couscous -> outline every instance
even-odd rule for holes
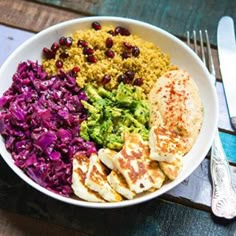
[[[87,83],[91,83],[96,86],[103,85],[107,88],[110,89],[116,88],[121,81],[135,85],[139,85],[144,89],[144,93],[148,94],[155,81],[164,73],[172,69],[176,69],[176,66],[171,64],[169,55],[165,54],[157,46],[150,42],[145,41],[138,36],[130,34],[130,32],[124,28],[111,26],[104,26],[98,29],[92,28],[84,31],[80,30],[66,37],[62,37],[59,41],[59,47],[52,46],[56,51],[54,56],[50,60],[50,57],[43,60],[43,65],[46,71],[51,74],[57,74],[59,70],[67,71],[65,72],[76,70],[76,79],[79,86],[83,88]]]

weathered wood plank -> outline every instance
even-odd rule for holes
[[[236,163],[236,136],[221,132],[220,134],[220,138],[221,138],[224,150],[227,156],[227,158],[230,162],[235,163]]]
[[[142,204],[126,208],[105,210],[99,209],[88,209],[69,205],[55,200],[44,195],[33,189],[21,180],[0,160],[0,165],[1,169],[0,176],[0,208],[5,209],[9,212],[15,212],[18,214],[45,221],[82,232],[92,235],[136,235],[140,236],[151,235],[199,235],[204,236],[215,235],[231,235],[236,229],[236,224],[232,221],[223,221],[214,217],[210,213],[194,209],[181,205],[158,199],[158,198]],[[191,195],[201,195],[203,190],[201,184],[195,186],[195,189]],[[206,174],[201,177],[202,173],[198,173],[202,179],[203,185],[206,178]],[[189,181],[188,184],[194,184],[194,182]]]
[[[235,131],[232,126],[230,122],[230,119],[228,111],[227,106],[226,100],[224,92],[223,84],[219,82],[216,83],[216,88],[218,97],[219,111],[219,121],[218,126],[219,128],[233,132],[235,132]]]
[[[206,158],[200,165],[190,176],[177,186],[173,189],[168,192],[167,194],[178,198],[183,198],[190,201],[194,203],[200,204],[209,207],[211,206],[211,204],[212,188],[210,170],[210,161]],[[236,167],[232,166],[230,166],[231,173],[232,177],[232,181],[236,187]]]
[[[20,30],[19,29],[11,28],[6,26],[0,25],[0,53],[1,51],[0,58],[0,65],[4,64],[3,63],[12,52],[25,41],[35,34],[26,31]]]
[[[94,0],[86,1],[88,5],[81,4],[85,1],[77,0],[72,1],[66,0],[60,0],[56,1],[52,0],[37,0],[37,2],[47,3],[53,5],[63,7],[87,14],[100,15],[105,15],[122,16],[136,19],[151,23],[164,29],[178,36],[183,36],[187,30],[191,30],[208,29],[211,42],[216,45],[216,31],[217,23],[221,16],[226,15],[231,15],[236,21],[236,14],[235,1],[229,0],[222,1],[220,0],[213,1],[213,0],[208,1],[202,0],[195,1],[175,0],[158,0],[160,1],[152,0],[143,1],[131,0]]]
[[[84,16],[78,13],[77,13],[64,10],[49,6],[45,6],[41,4],[33,3],[29,1],[23,0],[14,0],[10,1],[6,0],[1,0],[0,3],[1,14],[0,15],[0,23],[3,24],[13,26],[13,27],[25,29],[33,32],[37,32],[50,26],[60,22]]]
[[[54,235],[61,236],[65,235],[72,236],[85,236],[89,234],[82,233],[75,230],[70,229],[66,228],[37,219],[35,219],[21,215],[13,213],[9,213],[8,211],[0,209],[0,235],[3,236],[17,235],[18,236],[26,236],[35,235],[33,236],[42,235]]]

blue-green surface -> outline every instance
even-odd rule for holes
[[[66,204],[48,197],[33,189],[14,174],[12,170],[0,158],[0,208],[23,215],[38,219],[70,228],[72,228],[89,235],[104,236],[153,236],[157,235],[164,236],[173,236],[177,235],[190,236],[212,236],[235,235],[232,233],[236,232],[236,225],[233,220],[229,221],[219,219],[215,217],[210,213],[160,199],[155,199],[139,205],[118,209],[93,209],[83,208]]]
[[[209,33],[211,43],[216,44],[216,30],[219,19],[224,15],[231,15],[236,21],[236,4],[235,0],[187,0],[189,1],[183,0],[98,0],[88,1],[84,5],[83,1],[49,0],[36,0],[36,1],[68,8],[74,11],[82,12],[86,15],[118,16],[131,18],[147,22],[162,28],[173,34],[181,37],[185,36],[187,30],[192,31],[192,30],[207,29]]]
[[[220,132],[220,136],[225,153],[227,157],[230,162],[236,163],[236,135],[234,135],[226,133]]]

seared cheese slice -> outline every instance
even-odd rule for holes
[[[122,199],[121,195],[116,192],[109,184],[107,180],[107,175],[108,175],[106,167],[103,165],[96,154],[92,154],[89,159],[90,159],[88,171],[86,175],[85,184],[86,186],[92,190],[97,192],[101,197],[107,201],[111,202],[115,202],[123,200]]]
[[[136,193],[140,193],[145,191],[149,189],[153,186],[153,182],[151,177],[149,175],[147,169],[148,163],[146,160],[149,155],[149,147],[147,143],[143,141],[140,135],[133,133],[125,135],[125,141],[123,147],[120,152],[115,155],[113,162],[115,167],[124,177],[131,191],[133,191]]]
[[[74,192],[75,195],[84,200],[92,202],[104,202],[103,198],[96,192],[88,188],[85,184],[85,180],[86,174],[88,170],[89,164],[89,158],[82,154],[78,153],[74,156],[73,160],[73,164],[72,181],[72,188]]]
[[[173,162],[176,158],[180,158],[181,157],[185,154],[186,150],[186,144],[184,143],[184,139],[175,132],[160,126],[153,126],[150,131],[149,134],[150,157],[153,160],[160,161]]]
[[[159,164],[161,169],[170,180],[172,180],[176,179],[176,178],[179,174],[181,170],[183,165],[182,160],[182,158],[176,158],[172,163],[164,162],[159,162]]]
[[[111,171],[107,178],[109,183],[116,192],[117,192],[127,199],[132,199],[134,198],[136,194],[132,191],[130,190],[126,181],[124,177],[119,173],[115,171]]]
[[[98,156],[99,158],[105,166],[107,166],[109,169],[113,170],[114,168],[113,160],[114,156],[117,152],[113,150],[106,148],[101,148],[98,152]]]
[[[163,184],[165,180],[165,175],[160,168],[158,164],[158,162],[154,161],[150,161],[148,164],[148,172],[151,177],[153,181],[153,187],[156,189],[160,189]]]

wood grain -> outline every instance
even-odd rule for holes
[[[38,236],[42,235],[46,236],[53,235],[61,236],[65,235],[70,236],[87,236],[89,235],[78,231],[63,227],[42,221],[38,219],[35,219],[13,213],[10,213],[5,210],[0,210],[0,235],[3,236],[16,236],[14,235],[21,236],[32,236],[30,235]]]
[[[11,0],[13,1],[5,0],[1,0],[0,3],[1,14],[0,15],[0,23],[3,24],[35,32],[41,31],[41,30],[60,22],[75,18],[82,17],[83,15],[73,12],[55,8],[56,7],[45,6],[41,4],[38,4],[23,0]]]
[[[37,0],[37,2],[47,3],[53,5],[65,7],[74,11],[82,12],[86,14],[98,15],[121,16],[141,20],[155,25],[164,29],[177,36],[184,36],[187,30],[192,31],[190,30],[208,29],[208,30],[212,44],[216,45],[216,34],[217,24],[220,18],[224,15],[229,15],[233,17],[236,22],[236,12],[235,1],[229,0],[221,1],[223,0],[207,0],[209,1],[201,0],[196,1],[192,0],[191,1],[181,0],[158,0],[160,1],[152,0],[145,1],[139,0],[100,0],[94,0],[86,1],[88,3],[84,9],[84,4],[81,4],[81,0],[60,0],[56,1],[52,0]]]

